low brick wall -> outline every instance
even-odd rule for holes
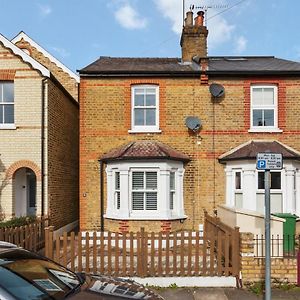
[[[247,284],[264,280],[265,272],[265,258],[259,258],[254,256],[254,235],[251,233],[240,233],[241,268],[243,284]],[[284,282],[289,283],[297,283],[297,258],[275,258],[271,258],[271,278],[274,283]]]

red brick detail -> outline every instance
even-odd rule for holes
[[[284,130],[286,126],[286,84],[284,80],[277,78],[266,79],[256,78],[252,78],[244,81],[244,126],[245,130],[246,130],[250,129],[251,109],[250,105],[251,105],[250,89],[252,84],[270,84],[277,85],[278,89],[278,126],[279,128]]]
[[[10,80],[10,81],[14,80],[16,71],[14,70],[6,70],[2,69],[4,70],[0,70],[0,80]]]
[[[171,222],[169,221],[161,221],[161,231],[164,232],[170,232],[171,230]]]
[[[40,181],[41,179],[41,171],[39,167],[33,162],[28,160],[22,160],[12,164],[7,170],[6,173],[6,178],[11,179],[12,179],[16,171],[21,168],[26,167],[24,168],[29,168],[35,173],[37,181]]]
[[[119,221],[119,232],[124,233],[130,232],[129,231],[129,222],[126,220],[121,220],[123,221]]]

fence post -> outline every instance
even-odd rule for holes
[[[233,265],[233,275],[237,276],[239,275],[240,267],[240,242],[239,244],[240,238],[239,231],[239,227],[235,227],[233,231],[232,230],[233,240],[233,249],[232,253]]]
[[[140,237],[141,241],[140,240],[141,253],[141,277],[145,277],[145,268],[147,263],[145,263],[145,261],[147,258],[145,254],[145,231],[144,227],[141,227],[141,233]]]
[[[300,251],[298,248],[297,259],[297,285],[300,286]]]
[[[45,228],[45,256],[51,259],[53,259],[53,234],[54,226],[50,226]]]

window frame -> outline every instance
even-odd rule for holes
[[[270,193],[276,194],[277,193],[282,193],[283,187],[283,172],[280,170],[271,170],[270,172],[270,176],[272,176],[271,174],[274,173],[279,173],[280,175],[280,189],[271,189],[270,187]],[[264,175],[264,171],[259,171],[257,170],[255,175],[256,181],[256,189],[257,193],[265,193],[265,189],[263,188],[264,189],[259,188],[259,181],[258,183],[259,177],[259,173],[260,173]],[[271,182],[270,183],[271,185]]]
[[[130,133],[139,132],[162,132],[159,128],[159,85],[155,84],[143,84],[141,85],[132,85],[131,88],[131,130],[129,130]],[[135,125],[135,109],[146,109],[147,107],[148,106],[141,106],[135,105],[135,90],[138,89],[155,89],[155,106],[150,106],[148,107],[155,108],[155,125]]]
[[[281,132],[281,131],[278,126],[278,86],[275,84],[254,84],[250,86],[250,130],[248,131],[261,132],[272,132],[277,131]],[[253,104],[253,90],[256,88],[272,88],[274,93],[274,104],[270,105],[266,105]],[[272,126],[255,126],[253,123],[253,111],[255,110],[273,110],[274,112],[274,125]]]
[[[136,215],[139,216],[143,215],[147,216],[151,214],[157,214],[159,210],[158,203],[160,185],[159,180],[159,169],[155,168],[131,168],[129,174],[129,189],[130,197],[129,195],[130,215],[132,216]],[[143,203],[144,209],[142,210],[134,210],[133,207],[133,193],[139,193],[137,192],[143,193]],[[156,202],[157,208],[154,210],[148,210],[146,209],[147,203],[146,194],[151,192],[155,192],[157,196],[156,198],[157,200],[157,204]],[[134,172],[139,172],[143,173],[143,185],[144,185],[143,189],[137,190],[139,189],[133,189],[133,173],[136,173]],[[153,173],[151,172],[156,173],[156,178],[157,182],[156,189],[150,190],[152,189],[147,188],[146,175],[146,173]]]
[[[15,85],[14,86],[14,81],[0,81],[0,99],[3,100],[4,91],[3,86],[5,84],[11,84],[13,88],[13,100],[12,102],[8,102],[0,101],[0,106],[6,107],[5,106],[9,105],[13,107],[13,123],[4,123],[6,122],[0,123],[0,129],[14,129],[16,128],[15,123],[15,93],[14,89]],[[4,109],[3,111],[3,122],[4,120]]]
[[[116,170],[115,170],[113,174],[114,194],[114,203],[115,209],[119,210],[120,208],[121,195],[120,184],[121,177],[120,176],[120,171]],[[118,181],[119,186],[117,186],[117,179]],[[118,180],[117,178],[118,175]]]

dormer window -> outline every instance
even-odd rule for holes
[[[131,90],[131,101],[132,105],[131,116],[132,128],[131,132],[159,132],[159,87],[156,85],[134,85]]]

